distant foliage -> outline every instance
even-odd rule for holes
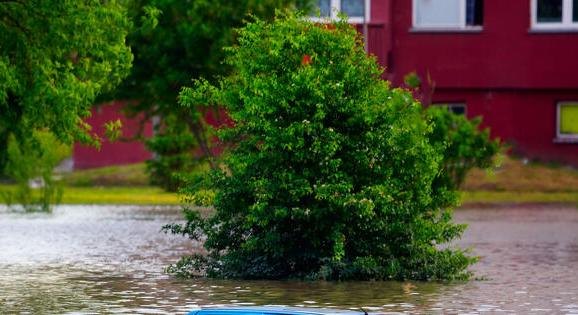
[[[418,76],[416,72],[411,72],[404,76],[404,81],[405,85],[413,89],[417,89],[421,86],[422,82],[420,77]]]
[[[166,190],[175,192],[183,185],[184,181],[183,177],[192,171],[200,162],[200,156],[195,156],[194,150],[198,147],[197,142],[184,123],[173,115],[165,116],[165,127],[153,138],[146,141],[146,147],[158,156],[146,162],[149,176],[151,184],[159,186]]]
[[[168,270],[179,275],[205,273],[212,277],[277,279],[284,278],[384,280],[389,279],[418,279],[422,280],[468,278],[467,267],[476,260],[459,249],[443,245],[461,236],[465,226],[451,223],[451,213],[440,205],[455,199],[457,192],[449,189],[438,195],[433,185],[443,165],[443,146],[431,145],[428,137],[435,127],[423,116],[423,109],[407,90],[390,88],[389,83],[381,79],[382,70],[373,57],[368,57],[357,32],[344,20],[330,25],[319,25],[291,15],[281,15],[272,23],[256,20],[239,31],[239,47],[230,48],[228,63],[235,73],[215,86],[197,80],[192,88],[184,88],[180,95],[180,104],[188,109],[199,104],[221,103],[234,121],[234,127],[220,132],[220,137],[234,143],[220,165],[208,177],[189,186],[187,199],[192,206],[214,206],[215,212],[206,218],[194,210],[185,210],[187,223],[168,225],[166,229],[204,242],[208,255],[187,257]]]
[[[22,143],[17,141],[11,136],[8,148],[8,161],[4,172],[17,183],[16,191],[11,193],[4,193],[3,197],[3,201],[10,206],[17,204],[24,208],[28,212],[34,212],[41,211],[46,212],[51,211],[52,206],[59,203],[62,195],[62,189],[59,182],[54,178],[53,173],[54,168],[65,158],[70,156],[71,151],[70,146],[64,145],[57,140],[55,136],[47,132],[34,132],[33,137]],[[34,180],[39,187],[33,189],[30,182]]]
[[[443,167],[441,171],[434,182],[434,187],[438,192],[458,190],[462,185],[469,170],[475,167],[485,169],[494,166],[494,158],[500,150],[500,139],[491,139],[489,130],[480,128],[481,118],[476,118],[469,120],[463,115],[456,114],[441,106],[429,106],[426,111],[427,118],[432,122],[433,130],[428,137],[431,143],[436,146],[443,154]]]
[[[275,9],[291,9],[297,6],[305,7],[310,0],[160,0],[130,0],[129,5],[129,12],[135,26],[128,39],[135,56],[134,66],[129,76],[111,97],[133,100],[133,106],[127,109],[134,114],[144,113],[143,117],[149,118],[155,116],[160,120],[155,138],[147,144],[157,160],[147,164],[151,181],[168,190],[174,190],[179,181],[174,180],[180,176],[187,176],[189,166],[197,163],[199,157],[204,157],[211,162],[212,152],[210,148],[212,138],[208,134],[207,124],[204,119],[208,110],[217,110],[214,106],[210,108],[206,106],[192,107],[185,111],[177,105],[177,97],[182,86],[190,84],[191,80],[203,77],[213,82],[219,77],[228,75],[232,68],[224,62],[225,53],[223,48],[236,44],[235,28],[241,27],[247,18],[254,16],[267,20],[273,19]],[[178,128],[169,127],[174,123],[178,124]]]

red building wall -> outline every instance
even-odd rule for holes
[[[120,112],[125,103],[121,102],[115,102],[115,103],[98,106],[92,110],[92,116],[85,121],[92,126],[94,131],[102,138],[101,149],[75,143],[73,155],[75,169],[82,169],[116,165],[129,164],[142,162],[153,157],[151,153],[147,151],[142,141],[118,141],[111,143],[104,135],[104,124],[119,119],[122,121],[122,137],[127,138],[133,137],[140,130],[140,117],[133,119],[128,119]],[[149,120],[143,127],[143,135],[146,137],[152,137],[152,124]]]
[[[412,31],[412,0],[394,0],[393,4],[392,29],[393,34],[392,51],[394,83],[399,84],[405,74],[416,70],[423,76],[429,71],[439,88],[473,88],[568,89],[578,89],[578,57],[578,33],[532,32],[530,26],[530,0],[485,0],[483,31],[451,32]]]
[[[425,81],[429,74],[436,88],[431,96],[432,102],[466,102],[468,117],[483,116],[485,125],[491,128],[493,135],[499,137],[511,145],[514,152],[531,158],[560,161],[578,166],[578,143],[556,143],[556,105],[558,101],[578,100],[578,32],[537,32],[531,30],[531,17],[530,0],[484,0],[484,22],[482,31],[419,31],[412,29],[412,0],[373,0],[371,4],[371,25],[380,25],[379,35],[368,32],[368,48],[387,69],[387,77],[396,86],[402,85],[404,75],[415,71]],[[430,87],[426,85],[422,87],[427,91]]]
[[[366,34],[368,49],[386,69],[385,78],[392,81],[395,87],[402,85],[404,75],[415,71],[423,79],[429,75],[436,85],[431,98],[433,102],[466,102],[468,117],[483,116],[485,125],[491,128],[492,134],[511,144],[514,152],[532,158],[561,161],[578,166],[578,143],[559,143],[555,142],[556,128],[556,102],[561,101],[578,100],[578,32],[536,32],[531,30],[530,0],[484,0],[484,22],[482,31],[452,31],[448,32],[416,31],[412,29],[412,0],[371,0],[370,23],[365,28],[359,24],[357,29]],[[152,156],[141,143],[109,143],[105,140],[100,151],[87,147],[75,146],[76,168],[82,168],[140,162]],[[102,107],[88,121],[101,135],[103,123],[122,117],[118,114],[121,103]],[[137,122],[124,119],[124,129],[129,137],[138,128]],[[152,132],[150,121],[145,127],[145,134],[150,136]],[[426,91],[431,87],[423,86]]]
[[[556,102],[570,99],[578,100],[578,91],[558,90],[468,90],[464,89],[456,90],[437,90],[433,101],[440,102],[467,102],[467,117],[483,116],[483,127],[490,127],[492,135],[500,138],[510,145],[513,153],[524,156],[545,161],[557,161],[578,166],[578,143],[559,143],[555,142],[556,134]]]

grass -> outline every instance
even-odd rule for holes
[[[463,186],[463,203],[483,203],[487,204],[504,203],[569,203],[578,204],[578,170],[568,167],[526,161],[506,156],[500,167],[488,173],[483,170],[475,169],[469,173]]]
[[[523,160],[506,157],[500,167],[490,173],[477,169],[470,172],[463,186],[463,204],[537,203],[569,203],[578,204],[578,170],[567,167],[549,165],[538,163],[527,163]],[[65,185],[62,203],[67,204],[97,204],[174,205],[179,204],[178,194],[165,192],[159,188],[149,186],[144,163],[95,169],[76,171],[62,176]],[[0,185],[0,194],[16,189],[14,185]]]
[[[64,191],[62,204],[122,204],[145,205],[176,205],[180,204],[179,196],[175,193],[168,193],[157,187],[146,187],[142,186],[134,187],[103,187],[64,187]],[[464,191],[462,195],[462,201],[464,205],[473,204],[493,204],[516,203],[567,203],[578,204],[578,192],[533,192],[511,191]],[[0,185],[0,193],[15,191],[15,185]]]
[[[166,192],[161,188],[150,186],[145,163],[124,165],[82,170],[77,170],[73,172],[59,174],[64,184],[62,204],[123,204],[146,205],[176,205],[181,203],[178,194],[174,193]],[[15,191],[16,185],[0,185],[0,203],[5,202],[1,196],[3,193]],[[198,171],[206,171],[207,167],[200,165]]]
[[[144,205],[179,205],[179,199],[177,193],[168,193],[157,187],[91,187],[68,187],[64,187],[62,204],[121,204]],[[16,187],[15,185],[0,185],[0,195],[3,193],[14,191]]]
[[[77,170],[73,172],[62,174],[62,178],[67,185],[72,186],[149,186],[149,180],[146,171],[146,167],[144,163],[140,163],[138,164],[122,165],[83,170]]]
[[[463,190],[468,191],[529,192],[550,192],[554,193],[567,192],[578,192],[578,170],[570,167],[547,165],[542,163],[532,162],[526,162],[520,159],[515,159],[510,157],[506,157],[499,168],[489,173],[483,170],[475,169],[469,173],[463,186]]]
[[[527,192],[505,191],[466,191],[462,193],[462,202],[464,205],[473,204],[501,204],[524,203],[565,203],[578,204],[578,192]]]
[[[65,187],[62,202],[66,204],[120,204],[151,205],[174,205],[179,204],[179,199],[177,193],[169,193],[164,191],[160,188],[154,187]]]

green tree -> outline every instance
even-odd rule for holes
[[[186,172],[195,166],[195,152],[201,151],[205,157],[211,157],[211,153],[207,125],[204,119],[206,110],[215,110],[203,107],[184,111],[175,103],[181,87],[190,83],[191,78],[203,77],[212,81],[220,76],[227,75],[231,69],[229,65],[223,63],[224,57],[223,47],[234,45],[236,36],[234,29],[242,26],[246,18],[251,15],[265,19],[272,19],[275,9],[292,8],[298,6],[304,7],[310,0],[193,0],[189,1],[175,0],[132,0],[130,4],[130,14],[136,25],[128,40],[135,56],[134,66],[129,77],[117,91],[114,98],[132,100],[134,105],[127,109],[134,114],[144,113],[145,120],[157,115],[160,119],[156,138],[148,142],[149,149],[156,153],[158,160],[149,162],[149,173],[153,182],[157,183],[167,189],[175,189],[174,172]],[[178,124],[177,129],[167,125]]]
[[[53,176],[53,170],[63,159],[70,155],[71,147],[64,145],[57,140],[51,132],[37,132],[33,133],[32,138],[27,138],[24,143],[15,141],[14,135],[10,137],[8,145],[8,160],[5,171],[8,176],[16,182],[17,186],[15,192],[8,192],[3,194],[4,202],[9,205],[16,203],[23,207],[25,211],[30,212],[40,211],[47,212],[52,210],[51,206],[59,203],[62,195],[62,190],[60,184]],[[39,180],[39,187],[37,194],[30,186],[30,179]]]
[[[128,73],[132,60],[132,54],[125,41],[129,28],[129,20],[123,7],[116,1],[84,0],[72,1],[50,0],[0,0],[0,170],[4,169],[8,158],[7,153],[9,138],[21,144],[20,148],[29,148],[26,144],[36,131],[47,131],[53,133],[61,142],[69,144],[74,140],[92,143],[98,143],[98,136],[90,134],[90,127],[83,122],[83,118],[90,115],[90,108],[99,92],[112,90]]]
[[[357,32],[345,20],[329,25],[319,25],[291,15],[282,15],[272,23],[256,20],[240,31],[239,46],[229,49],[228,63],[235,73],[215,86],[198,80],[192,88],[183,88],[179,102],[187,109],[202,104],[223,104],[234,121],[234,127],[219,132],[221,138],[234,142],[219,168],[213,170],[210,176],[189,187],[188,199],[193,206],[214,205],[215,213],[205,218],[193,210],[186,210],[187,224],[168,225],[166,229],[203,241],[209,255],[185,258],[169,270],[176,273],[205,272],[211,277],[280,278],[298,277],[334,279],[448,279],[469,277],[466,268],[476,259],[466,255],[461,249],[443,245],[459,237],[466,226],[451,223],[451,212],[442,207],[458,193],[449,189],[439,194],[434,191],[434,182],[443,165],[442,147],[429,143],[428,136],[434,127],[424,116],[422,107],[407,90],[390,88],[389,83],[381,79],[382,70],[373,57],[368,57]]]
[[[434,93],[436,84],[428,72],[424,83],[415,71],[404,76],[404,83],[410,89],[415,97],[428,107],[424,109],[424,116],[433,124],[433,130],[428,136],[430,143],[437,147],[443,154],[443,166],[434,182],[434,192],[440,195],[448,197],[448,199],[438,199],[442,208],[456,203],[456,196],[445,192],[459,189],[463,183],[468,172],[473,168],[488,169],[496,165],[496,156],[499,152],[501,147],[500,140],[491,138],[489,128],[481,129],[482,116],[470,119],[464,115],[451,112],[448,107],[440,105],[432,106],[431,98]]]
[[[489,129],[482,129],[480,126],[482,119],[478,117],[471,120],[467,119],[464,115],[455,114],[442,106],[431,106],[426,109],[426,115],[433,125],[433,130],[428,137],[431,143],[439,147],[443,154],[443,168],[436,178],[434,187],[440,191],[449,190],[456,190],[460,188],[463,183],[468,172],[474,167],[485,169],[492,167],[494,164],[494,158],[500,150],[500,139],[491,139]]]

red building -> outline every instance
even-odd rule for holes
[[[491,128],[492,135],[500,138],[511,146],[513,152],[526,157],[548,161],[558,161],[578,166],[578,0],[318,0],[321,17],[336,18],[338,11],[344,11],[350,18],[350,22],[366,35],[367,48],[386,69],[386,78],[396,86],[402,86],[405,75],[414,72],[422,79],[421,91],[425,103],[447,106],[470,117],[483,116],[484,124]],[[141,161],[150,156],[139,148],[127,147],[117,151],[107,151],[106,143],[98,157],[108,156],[98,164],[113,162],[117,164],[140,160],[134,155],[141,154]],[[96,160],[97,156],[91,151],[85,156]],[[91,163],[76,163],[81,167],[95,165]],[[82,151],[76,150],[78,162]]]
[[[153,154],[147,150],[142,140],[153,136],[153,122],[149,120],[143,122],[143,115],[132,118],[127,118],[123,112],[123,107],[127,104],[124,102],[113,102],[100,105],[92,109],[92,115],[85,121],[94,128],[91,131],[101,137],[101,144],[100,148],[75,143],[73,155],[73,169],[85,169],[116,165],[139,163],[143,162],[152,158]],[[105,124],[120,119],[122,123],[120,140],[111,143],[105,136]],[[207,111],[205,118],[206,122],[214,126],[219,126],[223,124],[230,126],[233,124],[223,111],[216,114],[214,111]],[[220,154],[223,148],[218,145],[212,148],[213,154]],[[202,154],[200,148],[198,154]]]
[[[102,137],[101,146],[99,149],[89,146],[78,144],[74,145],[73,159],[74,169],[82,169],[125,164],[139,163],[152,158],[152,154],[146,150],[145,146],[142,141],[138,141],[131,138],[138,134],[141,128],[144,137],[151,137],[153,131],[152,124],[150,121],[141,126],[140,117],[129,119],[124,116],[122,112],[123,102],[116,102],[109,104],[102,104],[92,110],[92,116],[85,121],[93,127],[93,132]],[[111,142],[104,137],[105,129],[104,125],[108,122],[115,121],[120,118],[122,125],[121,131],[122,135],[121,139],[115,142]]]
[[[578,166],[578,0],[348,0],[326,1],[336,6],[351,2],[363,3],[366,9],[368,48],[386,68],[388,78],[396,86],[401,86],[405,75],[415,71],[422,80],[422,90],[433,105],[449,104],[452,109],[465,113],[468,117],[483,116],[484,124],[490,127],[493,134],[511,145],[513,152],[527,157],[548,161],[558,161]]]

